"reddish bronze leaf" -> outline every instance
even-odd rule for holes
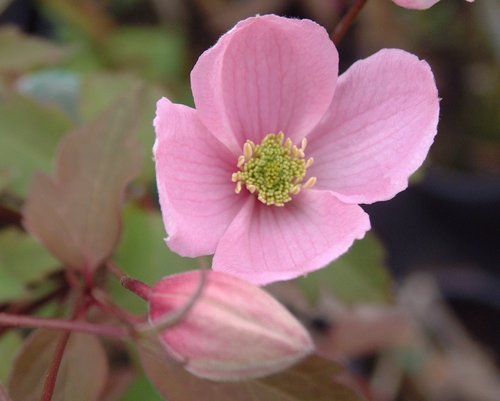
[[[59,371],[52,401],[99,401],[101,393],[106,383],[108,375],[108,361],[104,350],[98,339],[92,335],[72,333],[68,342]],[[8,387],[13,401],[40,401],[48,368],[52,361],[57,343],[61,336],[61,332],[38,330],[31,335],[18,355],[14,362],[9,381]]]
[[[151,352],[149,348],[145,347],[140,350],[140,355],[145,372],[162,396],[171,401],[267,401],[362,401],[354,391],[342,384],[336,382],[334,377],[343,369],[337,364],[316,356],[310,357],[290,369],[278,374],[255,380],[238,382],[229,382],[223,383],[204,380],[191,375],[180,366],[161,358],[158,353]]]
[[[24,211],[24,223],[28,230],[41,241],[50,252],[68,267],[83,270],[92,270],[99,266],[114,250],[118,242],[121,226],[121,204],[124,191],[130,180],[139,174],[142,166],[142,151],[135,138],[137,110],[140,106],[140,97],[137,89],[131,92],[107,111],[88,124],[67,135],[62,141],[59,148],[54,179],[40,173],[33,181]]]
[[[12,400],[7,392],[7,391],[4,386],[0,384],[0,401],[12,401]]]

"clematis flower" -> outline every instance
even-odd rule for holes
[[[160,337],[164,347],[173,356],[190,372],[201,377],[219,381],[238,380],[265,376],[286,369],[312,352],[314,348],[313,342],[308,332],[283,306],[262,289],[230,275],[213,271],[207,273],[206,283],[202,294],[193,307],[180,322],[164,331]],[[155,323],[185,306],[196,291],[200,281],[200,271],[191,271],[163,278],[154,288],[150,300],[150,321]]]
[[[427,63],[404,51],[386,49],[354,64],[338,78],[338,53],[324,28],[309,20],[289,19],[267,14],[241,21],[200,57],[190,76],[196,109],[173,103],[164,97],[158,103],[154,124],[157,136],[154,148],[159,195],[170,248],[181,255],[192,257],[214,253],[213,268],[258,284],[290,279],[322,267],[342,254],[370,228],[369,217],[358,204],[387,200],[407,187],[408,178],[423,162],[435,135],[438,120],[439,104],[433,75]]]
[[[400,6],[405,8],[419,10],[423,10],[427,9],[431,7],[440,1],[441,0],[393,0],[396,4]],[[475,0],[465,0],[468,2],[472,2]]]

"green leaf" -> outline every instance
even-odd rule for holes
[[[142,177],[149,182],[154,181],[155,174],[154,169],[154,164],[151,157],[155,136],[152,123],[155,116],[156,106],[156,102],[166,93],[160,88],[143,82],[139,79],[131,75],[127,74],[93,73],[83,76],[80,97],[80,114],[85,121],[94,118],[97,114],[115,101],[120,97],[128,93],[139,84],[144,85],[144,95],[142,101],[142,107],[137,116],[139,121],[137,129],[137,136],[142,143],[146,162]]]
[[[9,272],[0,267],[0,303],[17,299],[25,297],[27,294],[26,289],[18,279]]]
[[[128,26],[116,29],[105,43],[105,50],[106,56],[114,65],[125,66],[146,78],[158,81],[178,81],[184,72],[186,63],[186,49],[184,36],[175,30],[149,26]]]
[[[199,268],[198,262],[194,259],[184,258],[170,251],[164,240],[166,236],[161,214],[155,211],[148,211],[132,206],[126,209],[124,217],[124,230],[121,242],[116,253],[115,259],[122,269],[130,275],[152,285],[159,281],[162,277],[187,270]],[[122,289],[115,279],[111,283],[114,296],[123,307],[138,313],[145,311],[146,304],[135,295]]]
[[[377,238],[369,232],[364,239],[356,241],[347,254],[343,256],[326,267],[297,280],[311,300],[316,301],[322,289],[332,291],[336,297],[347,303],[386,303],[392,301],[392,282],[389,274],[384,264],[385,255],[383,247]]]
[[[10,372],[13,361],[16,354],[21,347],[23,343],[22,339],[20,335],[17,331],[11,330],[1,335],[0,340],[0,381],[4,383],[7,379]]]
[[[52,43],[38,37],[25,35],[16,28],[12,26],[7,26],[0,29],[0,73],[23,73],[37,67],[54,64],[60,61],[64,55],[64,50]]]
[[[59,269],[59,264],[37,241],[25,233],[15,228],[0,230],[0,272],[4,271],[9,273],[21,283],[26,284],[32,283]]]
[[[48,107],[16,94],[12,94],[0,99],[0,174],[6,182],[6,188],[22,198],[26,193],[34,171],[50,171],[53,155],[57,144],[64,134],[72,125],[70,119],[64,114],[54,108]]]
[[[156,390],[147,379],[143,374],[135,380],[129,388],[124,396],[119,401],[139,401],[137,400],[146,401],[162,401],[163,399]]]
[[[72,72],[56,69],[52,69],[29,74],[24,76],[18,80],[16,86],[19,92],[37,100],[42,103],[56,106],[59,110],[63,111],[75,121],[79,120],[78,109],[78,104],[80,85],[79,75]]]
[[[315,356],[309,358],[286,371],[270,376],[254,380],[238,382],[216,382],[204,380],[196,377],[184,370],[181,365],[161,359],[161,356],[146,349],[140,349],[140,356],[145,372],[161,394],[169,401],[253,401],[257,400],[274,401],[361,401],[354,391],[342,384],[336,382],[334,378],[342,371],[340,365]]]
[[[59,149],[56,167],[55,177],[51,178],[45,175],[38,175],[34,180],[24,210],[24,223],[31,233],[40,240],[51,253],[68,267],[78,269],[93,270],[112,254],[118,242],[121,228],[121,208],[124,191],[129,182],[140,173],[142,162],[142,151],[135,138],[136,130],[137,112],[141,105],[140,92],[137,88],[95,119],[64,138]]]
[[[52,401],[98,401],[99,397],[105,386],[109,370],[107,358],[105,351],[97,338],[91,335],[72,333],[66,346],[58,375]],[[29,337],[14,362],[8,385],[12,398],[17,401],[40,401],[48,369],[54,357],[54,353],[63,333],[51,331],[37,330]]]

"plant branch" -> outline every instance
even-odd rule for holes
[[[116,277],[119,279],[122,286],[145,300],[145,301],[149,301],[152,291],[151,287],[139,280],[129,276],[120,269],[116,263],[112,261],[108,261],[107,266],[108,270]]]
[[[337,25],[332,35],[332,40],[335,45],[339,45],[348,31],[361,10],[364,6],[368,0],[355,0],[355,1],[348,11]]]
[[[76,321],[44,318],[0,313],[0,326],[20,327],[43,328],[57,330],[66,330],[94,334],[107,337],[122,338],[129,336],[125,328],[119,326],[99,324],[96,324],[83,321]]]
[[[56,288],[52,291],[44,295],[40,298],[28,303],[18,303],[9,305],[4,311],[6,313],[12,315],[22,315],[30,313],[36,310],[47,303],[55,299],[64,297],[68,293],[68,288],[64,282],[61,286]],[[1,327],[2,325],[0,321],[0,336],[3,335],[6,330],[8,330],[8,326],[5,327]]]
[[[122,308],[114,303],[110,298],[107,293],[99,289],[96,288],[91,291],[91,295],[92,299],[97,306],[104,311],[116,317],[129,326],[133,328],[133,323],[144,323],[144,318],[133,314]]]
[[[41,401],[51,401],[53,396],[54,391],[57,379],[58,372],[64,355],[65,350],[71,334],[71,331],[67,331],[62,334],[62,338],[58,341],[54,356],[47,375],[44,385]]]

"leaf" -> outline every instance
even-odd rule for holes
[[[98,339],[92,335],[72,333],[67,344],[57,378],[56,385],[52,401],[97,401],[106,383],[108,372],[108,364],[105,352]],[[46,374],[53,359],[56,346],[63,333],[43,330],[37,330],[29,337],[21,351],[15,359],[9,380],[8,387],[14,401],[39,401],[42,395]]]
[[[34,239],[25,233],[15,228],[10,228],[0,231],[0,274],[3,271],[8,273],[24,285],[30,284],[41,279],[47,275],[59,269],[57,261],[47,253],[47,251]],[[0,290],[0,298],[2,293]]]
[[[51,178],[45,175],[38,175],[33,181],[24,211],[24,224],[33,235],[38,238],[52,254],[69,267],[77,269],[94,270],[112,253],[118,242],[121,225],[121,205],[124,191],[129,181],[140,173],[142,162],[142,151],[135,138],[136,115],[141,103],[139,90],[134,90],[94,120],[65,137],[60,146],[57,159],[55,177]]]
[[[12,401],[12,400],[7,392],[7,391],[3,385],[1,383],[0,385],[0,401]]]
[[[72,125],[70,119],[63,113],[53,108],[45,106],[22,96],[15,94],[10,94],[0,99],[0,173],[7,189],[20,197],[24,198],[33,174],[36,170],[49,171],[52,165],[52,159],[57,144],[64,134]]]
[[[157,353],[153,353],[144,347],[140,352],[140,356],[145,372],[161,394],[169,401],[258,401],[354,401],[362,401],[354,392],[343,384],[335,382],[334,377],[342,371],[340,365],[315,356],[309,358],[288,370],[278,374],[251,381],[218,383],[197,378],[183,369],[181,365],[176,365],[160,358]]]
[[[104,43],[106,55],[114,65],[121,66],[135,71],[143,77],[159,81],[166,79],[174,83],[183,78],[186,61],[186,47],[184,36],[175,30],[149,26],[127,26],[116,29]]]
[[[80,114],[84,120],[92,119],[99,112],[114,102],[118,98],[131,90],[139,84],[143,85],[144,89],[143,106],[138,115],[139,123],[137,129],[137,136],[143,145],[145,158],[146,162],[142,177],[149,181],[154,181],[155,176],[154,165],[151,157],[155,136],[152,124],[155,115],[156,107],[156,103],[166,92],[160,88],[143,82],[140,79],[129,74],[94,73],[86,75],[82,78],[82,82],[80,96]]]
[[[142,210],[137,207],[132,206],[125,209],[124,220],[124,230],[122,238],[114,258],[124,271],[130,275],[152,285],[159,281],[164,276],[200,267],[196,259],[185,258],[171,252],[165,243],[164,239],[166,235],[162,218],[159,212]],[[135,295],[123,289],[115,279],[112,285],[111,290],[114,296],[121,305],[134,312],[139,313],[147,311],[145,303]]]
[[[10,272],[0,268],[0,303],[24,297],[26,294],[26,290],[22,283],[15,277]]]
[[[376,237],[369,233],[361,240],[356,241],[347,254],[343,256],[326,267],[297,280],[311,300],[316,301],[322,289],[326,289],[332,291],[336,297],[347,303],[387,303],[392,301],[392,282],[389,274],[384,264],[385,254],[382,246]]]
[[[37,67],[58,63],[64,55],[64,50],[50,42],[34,36],[29,36],[22,33],[16,28],[12,26],[7,26],[0,29],[0,73],[10,72],[22,73]]]
[[[22,339],[18,331],[10,330],[0,336],[0,382],[5,382],[8,377],[11,367],[12,363],[17,352],[19,350],[23,343]]]
[[[120,401],[135,401],[139,400],[154,401],[162,401],[163,399],[158,393],[145,376],[141,376],[135,380],[121,399],[120,397]]]
[[[59,110],[63,111],[74,120],[79,120],[78,109],[78,102],[80,87],[80,75],[66,70],[52,69],[25,75],[19,79],[16,83],[17,90],[21,93],[35,99],[44,104],[48,104],[56,106]]]

